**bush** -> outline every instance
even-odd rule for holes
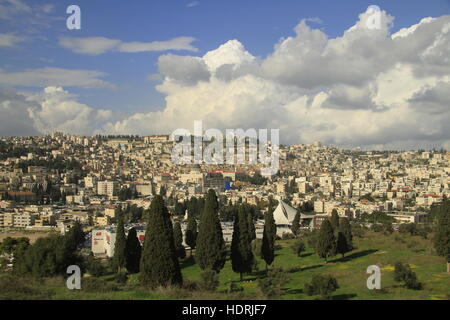
[[[401,224],[399,227],[399,232],[402,234],[417,235],[419,234],[419,230],[417,229],[417,225],[414,223],[409,223],[407,224]]]
[[[364,227],[358,225],[354,225],[353,227],[352,225],[352,233],[355,237],[362,238],[365,236],[366,230]]]
[[[184,279],[182,285],[182,289],[189,291],[195,291],[199,289],[199,286],[198,282],[191,280],[188,279]]]
[[[377,232],[383,232],[384,230],[384,229],[383,225],[377,224],[373,224],[371,228],[372,231]]]
[[[260,239],[256,239],[251,242],[251,246],[253,254],[256,257],[261,257],[261,252],[262,240]]]
[[[315,250],[317,239],[318,234],[317,230],[315,230],[311,232],[307,235],[307,243],[308,247],[309,247]]]
[[[41,289],[37,289],[30,287],[30,281],[27,279],[14,277],[10,275],[2,275],[0,278],[0,300],[27,300],[44,299],[48,299],[51,297],[49,292]]]
[[[212,292],[216,290],[220,283],[218,278],[218,274],[216,271],[212,270],[205,270],[201,275],[201,279],[200,288],[205,291],[210,291]]]
[[[283,269],[279,268],[274,268],[269,271],[267,277],[262,279],[258,279],[258,285],[263,294],[269,298],[275,298],[281,296],[283,286],[287,284],[290,280],[288,275]]]
[[[290,233],[283,233],[282,236],[282,240],[296,239],[294,238],[296,238],[294,234]]]
[[[411,269],[409,264],[404,264],[400,262],[399,262],[395,264],[394,276],[394,280],[397,282],[403,282],[405,287],[409,289],[419,290],[422,289],[422,285],[418,280],[416,274]]]
[[[86,262],[86,268],[89,274],[95,277],[99,277],[106,274],[106,269],[100,261],[91,256],[89,256]]]
[[[291,245],[291,249],[295,255],[296,254],[299,258],[301,254],[301,253],[305,251],[306,248],[304,242],[302,241],[297,241]]]
[[[114,279],[118,284],[122,284],[122,285],[127,283],[128,277],[126,273],[125,272],[121,272],[117,274],[116,274],[114,278]]]
[[[116,284],[103,280],[97,278],[89,277],[87,278],[83,278],[81,288],[81,290],[88,292],[93,292],[104,293],[114,291],[118,291],[119,289]]]
[[[304,292],[309,296],[318,295],[323,299],[328,299],[331,293],[338,289],[339,287],[336,279],[330,275],[325,275],[317,274],[313,276],[311,283],[306,283],[304,288]]]
[[[239,292],[245,291],[243,290],[245,289],[234,282],[231,282],[229,287],[227,291],[228,294]]]
[[[407,243],[407,248],[412,249],[412,248],[416,248],[417,247],[419,243],[417,241],[413,240]]]

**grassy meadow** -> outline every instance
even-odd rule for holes
[[[434,255],[431,241],[416,236],[402,235],[397,232],[388,236],[381,233],[367,232],[363,238],[354,238],[355,249],[344,257],[336,256],[326,264],[309,248],[299,257],[289,248],[295,240],[278,240],[274,265],[286,271],[290,279],[279,299],[317,299],[317,296],[308,296],[303,291],[304,285],[317,273],[330,274],[336,278],[340,288],[332,294],[332,299],[381,300],[445,300],[450,298],[450,275],[446,273],[445,259]],[[81,282],[82,290],[67,290],[64,278],[52,278],[39,281],[18,281],[9,292],[7,284],[0,288],[0,299],[118,299],[122,300],[145,299],[266,299],[258,287],[257,278],[265,276],[265,263],[258,258],[258,271],[244,276],[244,282],[239,282],[239,275],[231,270],[231,261],[227,261],[219,276],[220,285],[217,291],[213,293],[183,288],[163,288],[150,291],[140,288],[136,273],[130,276],[125,284],[115,283],[113,274],[100,277],[107,285],[99,289],[90,289],[83,286],[84,277]],[[423,286],[423,290],[409,290],[394,282],[394,264],[399,261],[410,264]],[[187,252],[187,258],[181,261],[182,272],[185,282],[192,283],[201,279],[201,270]],[[381,269],[381,290],[367,290],[366,282],[369,275],[366,271],[369,265],[378,265]],[[243,288],[243,291],[235,293],[226,293],[232,282]]]

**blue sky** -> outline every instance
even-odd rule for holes
[[[0,48],[0,68],[9,72],[48,67],[71,69],[97,70],[107,74],[103,79],[115,85],[115,89],[108,88],[82,89],[75,87],[69,89],[78,95],[78,100],[95,108],[106,108],[126,113],[163,108],[164,96],[153,88],[158,82],[147,80],[148,75],[158,73],[156,62],[159,56],[168,52],[184,55],[202,55],[231,39],[238,39],[253,56],[265,57],[273,51],[273,46],[283,37],[292,36],[294,27],[304,18],[320,18],[321,23],[309,23],[314,27],[322,29],[329,37],[335,37],[354,24],[360,14],[370,5],[375,4],[395,17],[393,32],[419,22],[422,17],[436,17],[450,13],[450,2],[445,0],[417,1],[325,1],[272,1],[266,0],[226,1],[210,0],[188,1],[145,1],[139,0],[119,1],[95,0],[61,1],[36,0],[23,2],[34,8],[51,3],[54,7],[48,15],[49,19],[33,17],[34,13],[17,14],[12,20],[0,20],[1,32],[25,35],[27,39],[12,47]],[[98,55],[90,55],[74,53],[58,45],[58,40],[60,36],[73,37],[103,37],[121,40],[125,42],[136,41],[146,42],[163,41],[182,36],[195,38],[192,44],[199,51],[173,50],[154,52],[138,52],[134,53],[110,52]],[[82,30],[67,30],[65,25],[66,9],[69,4],[80,5],[82,16]],[[29,90],[41,89],[29,86]],[[43,26],[37,22],[49,24]]]

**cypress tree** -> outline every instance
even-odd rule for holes
[[[197,237],[198,233],[197,226],[197,222],[194,216],[194,215],[188,213],[188,223],[185,235],[185,242],[190,248],[190,256],[192,256],[192,250],[195,249],[196,245]]]
[[[326,263],[328,258],[334,256],[336,252],[336,240],[331,223],[328,219],[325,219],[322,224],[320,229],[319,234],[316,245],[316,251],[320,258],[324,258]]]
[[[297,236],[299,231],[300,225],[300,216],[301,214],[299,210],[297,210],[296,214],[292,223],[292,225],[291,229],[294,234],[295,235]]]
[[[348,251],[349,251],[353,250],[353,241],[352,243],[353,237],[350,223],[348,219],[348,218],[342,218],[340,221],[340,232],[342,232],[345,237],[348,249]]]
[[[120,273],[123,267],[124,269],[126,262],[126,238],[124,228],[123,218],[123,214],[121,214],[117,217],[118,221],[116,233],[116,237],[114,250],[113,263],[114,267],[118,273]]]
[[[181,226],[179,222],[176,222],[174,225],[173,234],[174,232],[174,240],[175,250],[178,258],[185,258],[186,254],[185,253],[185,249],[182,243],[183,242],[183,238],[182,233]]]
[[[264,226],[262,243],[261,248],[261,254],[262,258],[266,263],[266,270],[268,269],[268,265],[271,265],[274,260],[275,255],[274,253],[275,249],[276,227],[275,221],[273,215],[273,209],[269,208],[268,212],[265,216],[265,222]]]
[[[142,249],[138,238],[137,237],[137,233],[135,227],[129,230],[126,242],[126,268],[129,273],[139,273],[139,266],[141,257],[141,253]]]
[[[256,239],[256,231],[254,222],[253,218],[254,218],[251,210],[245,210],[247,211],[246,213],[247,223],[249,231],[250,238],[250,242]],[[247,209],[249,209],[248,206]]]
[[[436,219],[436,229],[435,234],[433,240],[434,246],[438,255],[444,257],[447,262],[447,272],[450,273],[450,204],[448,200],[444,199],[443,203],[440,207]]]
[[[225,264],[226,259],[225,242],[224,242],[222,230],[218,214],[218,204],[217,197],[214,190],[210,189],[207,195],[203,211],[201,216],[198,235],[197,239],[196,260],[202,270],[215,270],[218,274]]]
[[[149,214],[142,255],[140,265],[140,280],[143,286],[153,288],[160,286],[179,285],[183,282],[179,264],[175,250],[172,224],[167,207],[166,208],[163,197],[157,194],[152,201]]]
[[[233,271],[240,274],[240,280],[242,281],[243,277],[243,273],[251,272],[253,264],[253,255],[251,245],[252,238],[251,231],[249,227],[248,216],[243,205],[239,206],[237,214],[235,216],[232,240],[231,247],[231,253],[232,267]]]
[[[349,249],[345,235],[340,231],[339,230],[336,242],[336,252],[343,255],[341,256],[344,257],[346,252],[350,251]]]
[[[330,220],[331,224],[332,227],[335,232],[336,235],[338,230],[339,229],[339,225],[340,221],[339,222],[339,217],[338,213],[336,209],[333,209],[332,212]]]

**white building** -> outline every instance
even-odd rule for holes
[[[114,196],[117,189],[117,182],[113,181],[99,181],[98,184],[97,189],[97,193],[100,195],[107,195],[108,197],[112,197]]]

